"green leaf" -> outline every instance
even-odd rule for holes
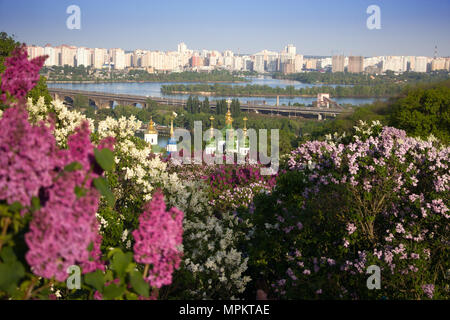
[[[119,251],[113,256],[111,266],[114,271],[120,276],[123,276],[126,272],[126,270],[128,266],[132,261],[133,255],[131,252],[124,253],[121,251]]]
[[[11,295],[15,291],[18,286],[19,280],[24,277],[25,273],[25,269],[22,264],[18,261],[10,261],[7,263],[0,263],[0,290],[5,291]]]
[[[94,271],[96,272],[86,274],[84,277],[85,281],[85,283],[93,287],[99,291],[102,292],[105,281],[103,273],[99,270]]]
[[[138,300],[138,296],[134,293],[130,292],[127,292],[126,295],[127,300]]]
[[[102,177],[100,177],[93,180],[94,185],[101,194],[103,196],[104,196],[109,206],[113,207],[115,203],[115,198],[109,187],[107,181]]]
[[[130,274],[130,282],[135,292],[142,296],[147,297],[149,297],[149,292],[150,288],[148,283],[143,279],[143,275],[138,271],[132,271]]]
[[[4,247],[0,252],[0,257],[4,263],[12,263],[15,261],[17,261],[17,258],[12,248],[10,247]]]
[[[40,199],[37,197],[32,197],[31,202],[31,207],[33,211],[36,211],[40,209],[41,207],[40,203]]]
[[[121,296],[125,291],[125,287],[123,286],[117,286],[117,285],[113,283],[108,286],[104,288],[103,295],[103,299],[106,300],[112,300]]]
[[[74,191],[75,195],[76,193],[77,198],[80,198],[86,195],[86,189],[78,186],[75,186]]]
[[[113,169],[114,165],[114,156],[113,152],[109,149],[107,148],[101,149],[103,150],[95,149],[94,152],[95,158],[97,162],[103,170],[108,171]]]
[[[23,207],[21,203],[17,201],[13,203],[9,206],[9,210],[13,212],[17,212],[21,210]]]
[[[75,161],[69,164],[64,167],[64,171],[68,172],[72,172],[77,170],[81,170],[83,168],[81,163]]]

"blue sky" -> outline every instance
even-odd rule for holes
[[[293,43],[297,48],[297,52],[307,55],[330,55],[338,53],[349,55],[432,55],[437,44],[439,55],[450,56],[450,0],[308,0],[206,0],[129,0],[125,1],[107,0],[0,0],[0,30],[15,35],[17,40],[30,44],[43,45],[49,43],[53,45],[66,44],[93,47],[120,47],[125,49],[176,50],[177,43],[183,41],[192,49],[229,49],[242,53],[254,53],[263,49],[280,51],[287,43]],[[74,3],[81,8],[81,30],[70,30],[66,28],[67,13],[66,8]],[[374,4],[381,8],[381,30],[370,30],[366,29],[367,7]]]

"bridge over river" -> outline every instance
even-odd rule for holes
[[[69,104],[73,103],[75,96],[82,95],[88,98],[91,105],[94,105],[98,108],[112,108],[115,102],[120,105],[135,105],[139,104],[143,107],[146,107],[149,98],[150,99],[160,104],[178,106],[186,106],[187,100],[135,95],[109,93],[92,91],[74,90],[55,88],[48,89],[53,98],[62,100]],[[251,112],[267,114],[275,114],[292,117],[316,117],[320,120],[324,118],[336,117],[337,114],[350,112],[351,110],[340,107],[336,104],[332,108],[320,107],[307,107],[285,106],[274,106],[262,104],[251,104],[245,103],[241,105],[241,110],[245,112]],[[216,109],[216,101],[211,100],[210,105],[211,109]]]

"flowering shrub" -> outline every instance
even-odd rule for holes
[[[270,192],[275,184],[275,176],[264,176],[260,174],[260,166],[247,164],[242,166],[228,165],[221,165],[217,167],[212,171],[207,178],[210,188],[210,204],[214,207],[222,211],[231,210],[235,210],[239,208],[248,208],[253,199],[254,195],[261,192]]]
[[[225,299],[239,296],[244,291],[249,279],[244,274],[247,268],[246,261],[238,247],[243,235],[238,229],[237,220],[234,216],[227,214],[222,217],[215,217],[208,203],[208,188],[203,180],[189,179],[188,166],[173,168],[170,163],[162,160],[159,156],[152,154],[150,146],[141,139],[134,136],[136,130],[142,126],[134,117],[127,118],[123,117],[118,120],[110,118],[99,122],[97,136],[101,138],[111,135],[116,139],[115,150],[115,167],[113,171],[106,173],[116,199],[115,210],[102,206],[98,212],[105,246],[121,247],[124,251],[134,246],[130,231],[138,228],[138,218],[145,202],[153,198],[156,189],[161,189],[166,198],[167,205],[178,208],[184,212],[183,227],[183,257],[179,269],[174,274],[174,285],[160,289],[160,297],[173,297],[203,299],[220,298]],[[208,260],[208,267],[204,266]]]
[[[255,202],[256,209],[251,219],[256,227],[254,238],[249,245],[251,268],[259,272],[272,288],[272,295],[282,298],[364,299],[368,298],[411,299],[448,299],[449,241],[449,148],[441,145],[436,141],[423,141],[406,136],[404,131],[382,126],[378,123],[362,124],[355,128],[355,135],[351,137],[337,137],[333,140],[307,142],[291,153],[284,165],[288,172],[281,174],[271,195],[258,196]],[[371,264],[381,267],[381,290],[369,290],[366,284],[367,278],[366,271]]]
[[[95,214],[98,208],[99,193],[93,185],[93,179],[100,177],[97,171],[89,172],[94,165],[94,148],[90,141],[87,123],[85,122],[69,139],[68,143],[69,149],[65,150],[60,150],[54,159],[56,167],[63,168],[73,163],[79,164],[81,169],[70,171],[59,172],[52,170],[56,176],[51,186],[40,190],[40,202],[43,207],[34,213],[30,226],[30,231],[24,236],[29,249],[26,255],[26,259],[34,274],[50,279],[54,277],[57,281],[64,281],[68,275],[66,271],[70,265],[80,265],[84,273],[92,272],[98,268],[103,269],[103,264],[99,260],[101,256],[100,247],[101,237],[98,233],[98,224]],[[91,246],[91,251],[86,250]]]
[[[164,243],[168,247],[181,243],[181,222],[183,214],[174,208],[167,213],[175,215],[175,229],[158,230],[159,234],[149,228],[154,222],[158,226],[171,226],[168,222],[158,224],[158,218],[148,222],[148,211],[141,216],[141,228],[134,234],[137,240],[135,254],[137,262],[152,263],[153,270],[144,270],[146,278],[139,270],[140,266],[133,262],[133,253],[112,248],[104,255],[101,249],[102,243],[97,216],[101,195],[103,207],[113,207],[115,200],[103,175],[104,170],[110,171],[114,169],[114,150],[115,139],[109,136],[100,139],[94,136],[97,146],[92,143],[89,123],[77,116],[69,117],[70,121],[77,121],[81,124],[73,126],[73,133],[58,141],[67,148],[57,145],[55,122],[63,118],[64,110],[59,102],[52,104],[60,114],[50,111],[48,118],[41,99],[34,114],[29,115],[23,98],[36,82],[40,63],[26,60],[27,54],[17,49],[8,61],[6,70],[2,77],[2,90],[8,91],[8,104],[1,116],[0,124],[5,130],[0,131],[0,156],[2,167],[0,171],[0,298],[28,299],[33,298],[52,299],[77,297],[115,299],[153,299],[157,297],[144,278],[158,281],[155,285],[170,284],[171,274],[179,264],[179,258],[171,251],[155,249],[151,257],[152,262],[147,260],[148,244],[142,244],[142,240],[151,237],[161,240],[161,235],[174,241]],[[69,271],[74,267],[80,267],[83,274],[81,294],[61,283],[69,278]],[[155,263],[162,259],[172,261],[173,265]],[[159,208],[165,207],[164,201],[160,195],[158,202]],[[27,108],[33,109],[30,100]]]
[[[161,192],[156,192],[152,200],[139,219],[139,228],[132,233],[135,239],[134,250],[135,261],[139,263],[152,266],[151,273],[147,276],[147,272],[144,272],[144,277],[147,282],[154,287],[159,288],[162,286],[171,284],[173,270],[179,268],[181,258],[179,248],[182,244],[182,227],[183,213],[174,207],[166,212],[166,205]]]
[[[46,105],[44,98],[40,97],[34,105],[32,97],[27,99],[27,108],[29,115],[29,119],[31,123],[37,123],[41,121],[44,121],[53,125],[53,134],[59,146],[63,147],[67,147],[67,139],[75,130],[78,127],[84,122],[88,122],[90,131],[94,132],[94,125],[93,121],[75,110],[70,110],[59,100],[55,100],[51,101],[50,105]]]

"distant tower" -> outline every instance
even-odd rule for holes
[[[437,53],[438,55],[437,49],[437,45],[435,45],[434,58],[435,59],[437,59]]]
[[[144,136],[144,140],[152,145],[157,145],[158,143],[158,133],[154,126],[155,125],[152,119],[151,117],[148,129]]]
[[[239,149],[240,154],[245,156],[246,155],[248,154],[250,149],[249,147],[249,143],[247,135],[247,132],[246,123],[248,119],[245,116],[243,119],[244,123],[243,136],[243,144]]]
[[[173,123],[173,118],[171,121],[170,138],[166,147],[167,152],[171,154],[177,151],[177,142],[174,136]]]
[[[216,150],[216,143],[214,135],[214,131],[213,124],[214,117],[212,115],[210,118],[211,123],[210,132],[210,138],[205,148],[205,153],[209,155],[215,154]]]

